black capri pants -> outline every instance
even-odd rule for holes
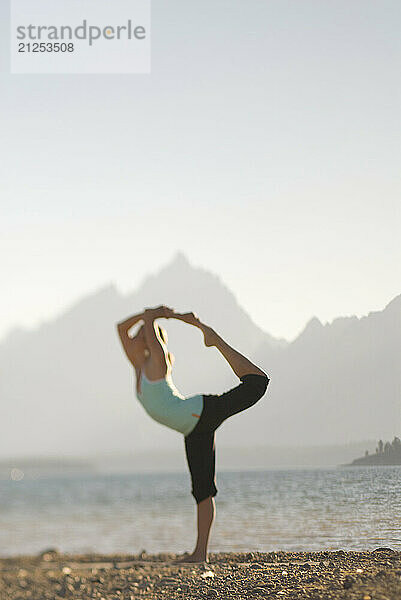
[[[255,374],[246,374],[240,378],[241,382],[238,386],[220,395],[203,395],[203,409],[198,422],[195,427],[188,435],[184,437],[187,462],[191,476],[192,488],[191,492],[198,504],[209,496],[215,496],[217,492],[215,474],[215,431],[227,418],[251,407],[264,395],[270,380],[267,376]]]

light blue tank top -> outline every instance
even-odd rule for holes
[[[165,378],[153,381],[148,380],[142,370],[140,383],[141,393],[137,392],[138,399],[148,414],[155,420],[160,423],[181,433],[185,436],[189,434],[194,428],[198,422],[203,409],[203,395],[200,394],[189,397],[184,397],[177,389],[174,384],[170,374]]]

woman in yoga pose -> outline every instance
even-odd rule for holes
[[[148,414],[158,422],[183,434],[184,438],[187,462],[191,476],[192,492],[197,504],[197,523],[198,533],[196,546],[192,554],[185,556],[176,562],[208,562],[207,548],[211,526],[215,515],[214,497],[217,493],[215,474],[215,431],[227,418],[252,406],[265,394],[269,381],[268,376],[248,359],[230,346],[210,327],[201,322],[194,313],[178,313],[164,305],[133,316],[117,324],[119,336],[126,354],[135,369],[137,397]],[[218,395],[200,394],[185,398],[176,388],[171,377],[173,358],[167,347],[167,335],[164,329],[155,322],[160,318],[174,318],[196,327],[203,333],[205,345],[209,347],[214,346],[219,350],[241,382],[228,392]],[[129,336],[130,328],[142,321],[140,329],[134,337]]]

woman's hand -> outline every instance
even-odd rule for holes
[[[160,306],[152,308],[149,308],[145,309],[144,313],[145,317],[156,319],[157,318],[172,318],[175,314],[174,309],[172,309],[164,305],[160,305]]]
[[[174,309],[166,306],[163,306],[165,319],[166,318],[174,318],[176,317],[178,313],[176,313]]]
[[[189,324],[199,327],[201,323],[200,322],[199,318],[196,313],[192,312],[188,312],[188,313],[177,314],[177,318]]]
[[[162,307],[155,307],[153,308],[146,308],[144,312],[144,317],[150,319],[154,319],[162,317],[163,315]]]
[[[176,312],[174,309],[164,305],[159,306],[154,308],[149,308],[144,311],[145,318],[154,318],[152,319],[161,318],[174,318],[185,322],[192,325],[199,327],[201,326],[201,322],[197,314],[193,312],[183,313]]]

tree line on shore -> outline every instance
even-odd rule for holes
[[[381,440],[379,440],[376,450],[375,454],[378,455],[390,456],[393,455],[401,456],[401,440],[399,437],[395,436],[392,442],[387,441],[386,443]],[[369,456],[369,452],[367,449],[365,452],[365,457]]]

